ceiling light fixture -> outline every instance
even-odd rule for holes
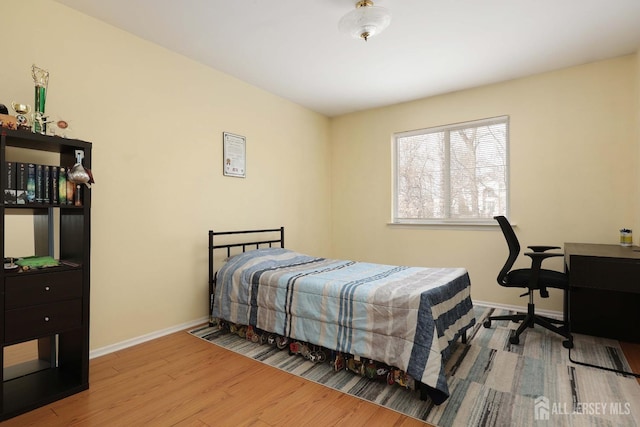
[[[384,30],[390,23],[391,19],[391,15],[386,8],[374,6],[372,0],[360,0],[355,4],[356,8],[341,18],[338,25],[339,29],[343,32],[348,34],[354,38],[361,38],[366,41]]]

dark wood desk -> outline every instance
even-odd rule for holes
[[[569,276],[570,285],[569,298],[569,313],[572,332],[611,338],[633,342],[640,342],[640,250],[639,246],[625,247],[614,245],[575,243],[565,243],[565,263]]]

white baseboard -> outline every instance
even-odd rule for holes
[[[208,317],[203,317],[203,318],[184,323],[137,337],[90,351],[89,357],[92,359],[98,357],[146,342],[166,335],[203,324],[209,321]]]
[[[473,305],[476,306],[486,307],[526,313],[528,308],[523,306],[518,306],[508,305],[496,303],[473,300]],[[540,315],[556,319],[563,320],[563,313],[558,311],[547,310],[541,309],[536,308],[535,312]]]

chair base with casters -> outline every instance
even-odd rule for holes
[[[490,328],[493,320],[507,320],[521,323],[518,328],[509,338],[509,342],[515,345],[519,344],[521,334],[528,328],[533,328],[536,324],[564,337],[563,346],[567,348],[573,348],[573,341],[568,322],[536,315],[533,294],[538,290],[543,298],[549,297],[548,288],[562,289],[565,293],[565,304],[564,308],[565,318],[568,311],[567,303],[568,277],[565,273],[545,269],[541,267],[543,261],[549,258],[564,256],[560,253],[548,252],[553,249],[561,249],[556,246],[527,246],[532,252],[523,253],[531,259],[531,268],[512,270],[514,264],[520,253],[520,245],[513,229],[506,217],[502,216],[493,217],[498,221],[507,243],[509,250],[509,255],[497,278],[498,283],[502,286],[523,288],[528,290],[520,296],[529,295],[529,300],[526,314],[519,314],[489,317],[483,324],[485,328]]]
[[[490,328],[492,321],[505,320],[516,322],[521,322],[518,328],[509,338],[509,342],[514,345],[518,345],[520,341],[519,336],[528,328],[533,328],[535,324],[539,325],[566,338],[562,343],[564,348],[573,348],[573,338],[568,327],[564,321],[535,314],[535,306],[533,302],[533,292],[529,293],[529,302],[527,308],[527,313],[522,313],[510,315],[492,316],[486,319],[483,323],[484,328]]]

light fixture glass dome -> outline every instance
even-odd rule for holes
[[[342,17],[338,24],[338,28],[343,32],[348,34],[354,38],[361,38],[365,40],[383,31],[390,23],[391,19],[391,15],[386,8],[374,6],[372,0],[363,0],[356,3],[356,8]]]

